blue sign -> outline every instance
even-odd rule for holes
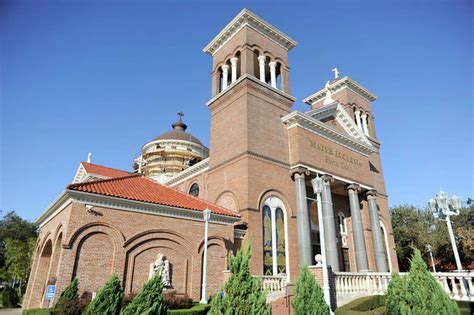
[[[55,295],[56,287],[55,285],[48,285],[46,295],[46,299],[49,300],[53,300]]]

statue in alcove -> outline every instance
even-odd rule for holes
[[[150,264],[149,275],[149,279],[155,275],[157,273],[161,274],[163,284],[165,288],[171,288],[170,265],[169,261],[166,256],[161,253],[157,254],[157,258],[154,262]]]

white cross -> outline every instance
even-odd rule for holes
[[[90,165],[92,157],[92,153],[90,152],[89,151],[87,159],[87,163],[89,163]]]
[[[334,68],[330,71],[334,72],[335,79],[338,79],[339,77],[339,72],[337,68]]]

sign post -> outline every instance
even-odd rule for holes
[[[48,308],[50,307],[50,303],[54,298],[56,290],[56,285],[48,285],[47,288],[46,295],[45,297],[48,301]]]

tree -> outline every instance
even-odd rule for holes
[[[163,314],[167,314],[167,309],[163,302],[163,297],[162,293],[163,289],[163,284],[161,276],[158,272],[146,283],[140,292],[126,308],[121,311],[121,315],[148,314],[159,315]]]
[[[88,306],[85,313],[87,315],[93,315],[97,314],[106,315],[114,315],[119,314],[120,309],[123,296],[123,291],[118,276],[114,273],[105,284],[103,288],[99,292],[97,295]]]
[[[307,266],[300,267],[300,274],[297,280],[292,303],[295,315],[329,315],[329,307],[325,302],[323,293],[319,285],[316,281],[314,277],[310,272]]]
[[[18,296],[21,298],[25,291],[31,266],[31,258],[38,233],[38,229],[36,225],[25,220],[18,216],[15,212],[12,211],[5,214],[0,220],[0,282],[5,282],[10,287],[16,290]]]
[[[3,276],[10,284],[12,288],[16,288],[18,296],[22,296],[23,292],[25,292],[32,260],[32,254],[34,250],[36,239],[31,238],[26,242],[15,239],[7,238],[4,242],[4,251],[5,265],[2,272]]]
[[[79,282],[77,278],[75,278],[61,294],[58,300],[55,305],[55,309],[59,309],[63,303],[67,300],[69,300],[69,301],[78,299],[78,286]]]
[[[4,266],[5,262],[4,257],[4,244],[3,240],[10,238],[11,239],[19,240],[24,242],[28,242],[30,238],[37,238],[38,234],[38,228],[36,224],[27,221],[18,216],[14,211],[12,211],[7,213],[1,218],[0,223],[0,268]]]
[[[393,278],[389,285],[386,304],[389,315],[421,314],[433,314],[450,315],[459,314],[459,310],[456,303],[452,301],[429,271],[423,259],[419,250],[415,248],[410,264],[410,271],[404,278],[400,278],[398,274],[394,274]]]
[[[410,258],[413,254],[413,247],[421,249],[423,259],[431,265],[429,254],[425,246],[429,244],[432,246],[433,254],[439,265],[437,269],[441,270],[455,265],[454,256],[447,227],[445,221],[437,221],[430,212],[407,205],[391,208],[391,215],[393,231],[400,271],[408,271],[410,264]],[[462,208],[459,215],[451,217],[452,224],[461,260],[464,266],[468,266],[474,260],[474,205],[469,205],[471,206]]]
[[[208,314],[231,314],[235,315],[260,314],[270,314],[270,309],[266,304],[266,292],[262,291],[261,286],[261,280],[251,276],[249,268],[249,264],[251,257],[251,246],[250,242],[245,242],[235,256],[230,259],[230,270],[232,274],[224,286],[224,296],[222,297],[220,291],[213,297],[211,303],[211,308]]]

